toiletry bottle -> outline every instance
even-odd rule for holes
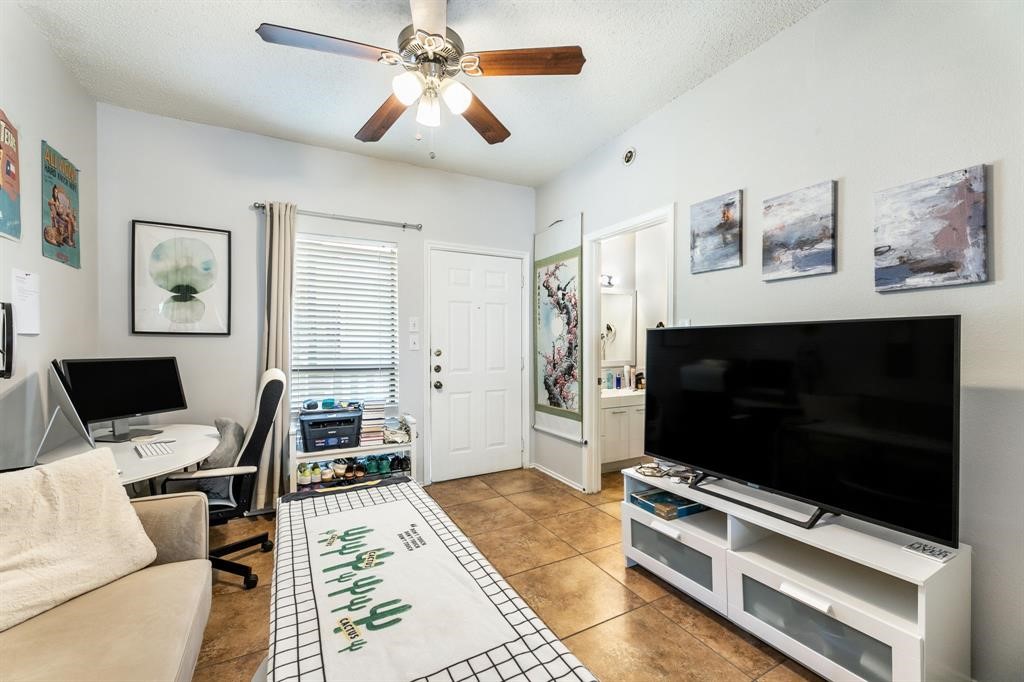
[[[629,382],[630,388],[635,390],[637,389],[636,382],[636,371],[635,367],[630,367],[629,374],[629,378],[630,376]]]
[[[615,388],[619,390],[622,386],[622,375],[617,373],[615,377]]]
[[[614,388],[614,379],[612,371],[607,371],[605,379],[605,384],[607,388]]]

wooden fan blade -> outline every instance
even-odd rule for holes
[[[410,0],[410,5],[413,25],[416,30],[435,35],[446,36],[446,8],[447,0]]]
[[[390,51],[382,48],[330,36],[272,24],[263,23],[255,30],[265,42],[325,52],[374,61],[378,61],[382,53]]]
[[[398,119],[407,108],[393,93],[388,98],[355,135],[356,138],[363,142],[372,142],[379,141]]]
[[[579,74],[586,60],[579,46],[547,47],[489,51],[470,53],[479,58],[479,66],[482,76],[549,75],[572,75]]]
[[[462,115],[490,145],[501,143],[510,136],[510,132],[479,99],[475,94],[470,104]]]

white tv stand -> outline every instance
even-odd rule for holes
[[[907,682],[925,680],[970,680],[971,548],[961,543],[954,558],[944,564],[902,549],[913,537],[846,517],[827,516],[810,530],[662,477],[644,477],[631,469],[623,469],[625,494],[622,509],[623,549],[627,566],[639,564],[795,660],[831,680],[862,680],[866,682]],[[631,493],[656,487],[705,505],[709,510],[669,522],[629,502]],[[800,520],[808,515],[801,504],[722,480],[701,486]]]

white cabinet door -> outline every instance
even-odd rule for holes
[[[620,408],[605,408],[601,410],[602,416],[602,448],[601,455],[602,463],[620,461],[629,457],[629,408],[624,407]]]
[[[629,412],[628,419],[629,423],[628,432],[628,458],[634,458],[641,457],[644,453],[644,433],[645,407],[641,405],[629,408]]]

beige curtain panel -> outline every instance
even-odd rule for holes
[[[266,267],[266,305],[264,331],[261,354],[261,370],[277,368],[283,371],[286,377],[290,377],[291,333],[291,314],[293,287],[293,259],[296,228],[296,204],[267,201],[265,210],[266,222],[265,257]],[[276,505],[277,498],[287,490],[286,479],[289,458],[290,400],[287,385],[262,459],[253,509],[269,509]]]

